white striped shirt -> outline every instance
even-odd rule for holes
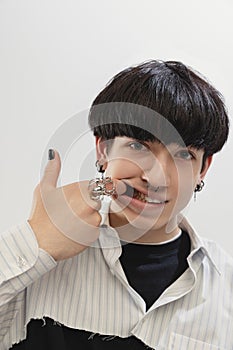
[[[129,285],[119,260],[121,253],[121,247],[118,235],[114,229],[108,226],[107,217],[102,212],[103,217],[99,239],[94,245],[73,258],[56,263],[52,257],[38,247],[33,231],[27,222],[18,225],[0,236],[0,350],[7,350],[14,344],[26,338],[26,326],[31,319],[49,317],[56,321],[69,327],[104,335],[126,337],[133,335],[140,339],[151,348],[158,350],[212,350],[216,349],[233,350],[233,259],[212,241],[201,239],[183,218],[180,227],[189,233],[191,241],[191,252],[188,258],[189,267],[182,276],[163,292],[150,309],[146,311],[146,304],[140,295]]]

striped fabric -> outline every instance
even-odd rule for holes
[[[108,226],[107,216],[102,213],[103,217],[100,236],[95,245],[87,249],[76,257],[57,263],[45,252],[38,248],[35,237],[28,223],[23,223],[2,234],[0,238],[0,350],[6,350],[26,337],[26,325],[31,319],[40,318],[47,316],[66,326],[109,336],[127,337],[133,334],[150,347],[157,350],[212,350],[217,349],[233,350],[233,260],[214,243],[200,238],[187,223],[186,219],[182,220],[180,227],[189,233],[192,245],[192,250],[188,258],[189,267],[181,277],[166,290],[147,312],[145,302],[130,286],[127,281],[119,260],[121,249],[119,239],[115,230]]]

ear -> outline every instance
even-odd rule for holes
[[[102,139],[103,138],[97,137],[96,138],[96,156],[98,161],[103,165],[105,170],[107,163],[108,159],[107,154],[107,141]]]
[[[210,157],[207,157],[203,166],[202,165],[202,169],[200,175],[200,181],[203,180],[206,175],[207,172],[212,162],[213,158],[213,156],[208,156]]]

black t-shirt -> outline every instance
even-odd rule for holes
[[[154,303],[167,287],[173,283],[188,267],[187,260],[190,250],[190,240],[187,232],[182,232],[181,236],[171,242],[158,245],[144,245],[132,243],[122,245],[122,254],[120,258],[121,263],[129,283],[141,296],[146,302],[147,310]],[[148,349],[148,346],[134,336],[124,338],[94,334],[83,330],[72,329],[59,324],[48,318],[44,318],[44,320],[31,320],[27,327],[27,339],[15,345],[10,349],[19,350],[76,350],[80,349],[85,350],[96,350],[103,349],[120,350],[129,349],[133,350]]]
[[[187,269],[188,265],[186,259],[190,251],[190,240],[188,234],[183,231],[180,237],[171,242],[158,245],[137,244],[133,243],[125,245],[122,245],[122,253],[120,260],[129,283],[142,297],[146,303],[148,309],[157,300],[164,290],[176,280]]]

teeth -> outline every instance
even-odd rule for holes
[[[143,193],[136,191],[135,196],[134,194],[134,198],[135,198],[141,201],[146,202],[146,197]]]
[[[140,200],[141,201],[150,203],[159,204],[164,203],[164,201],[160,201],[155,199],[152,199],[148,197],[142,193],[138,191],[137,190],[133,197],[136,199]]]
[[[160,203],[164,203],[161,201],[157,201],[159,200],[152,199],[148,197],[145,197],[146,202],[155,203],[159,204]]]

